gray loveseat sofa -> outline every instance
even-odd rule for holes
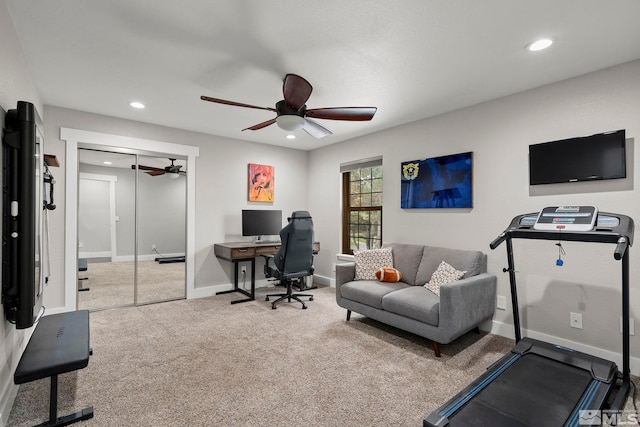
[[[356,271],[355,263],[336,264],[336,299],[339,306],[347,309],[347,322],[352,311],[381,322],[432,340],[436,357],[440,357],[440,344],[447,344],[491,318],[494,314],[496,297],[496,276],[486,272],[486,254],[479,251],[462,250],[422,245],[390,243],[382,246],[391,248],[394,268],[401,272],[402,278],[400,282],[383,282],[376,280],[354,280]],[[466,272],[460,280],[441,285],[439,296],[425,287],[438,267],[442,260],[458,270]]]

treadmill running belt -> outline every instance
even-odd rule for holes
[[[590,372],[568,365],[557,362],[535,354],[526,354],[515,362],[449,419],[450,426],[560,426],[564,424],[592,379]]]

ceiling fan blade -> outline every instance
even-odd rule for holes
[[[303,127],[303,130],[315,138],[319,139],[332,134],[332,132],[318,123],[310,119],[305,118],[305,123]]]
[[[147,166],[142,165],[138,165],[138,167],[137,167],[139,170],[148,171],[155,171],[164,173],[165,171],[165,170],[160,168]],[[135,170],[136,168],[136,165],[132,165],[131,168]]]
[[[255,125],[244,129],[242,130],[258,130],[268,126],[276,122],[276,119],[274,118],[269,120]]]
[[[283,81],[283,89],[284,99],[287,105],[297,110],[304,106],[311,94],[313,89],[311,84],[307,80],[300,76],[295,74],[287,74]]]
[[[263,107],[231,101],[205,96],[200,96],[201,100],[217,103],[234,106],[250,108],[271,111],[275,112],[276,110],[270,107]]]
[[[326,108],[310,109],[306,111],[306,116],[318,119],[343,120],[348,121],[367,121],[372,119],[377,110],[377,107],[337,107],[333,108]]]
[[[155,176],[164,175],[166,172],[163,170],[155,170],[153,171],[152,171],[144,172],[148,174],[151,176]]]

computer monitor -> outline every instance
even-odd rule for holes
[[[278,235],[282,227],[282,210],[242,210],[242,236],[252,236],[256,237]]]

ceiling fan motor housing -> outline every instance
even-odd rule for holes
[[[277,114],[276,121],[277,125],[282,129],[291,132],[299,130],[303,128],[305,123],[304,117],[306,112],[306,104],[297,109],[288,105],[284,99],[276,103],[276,110]]]

